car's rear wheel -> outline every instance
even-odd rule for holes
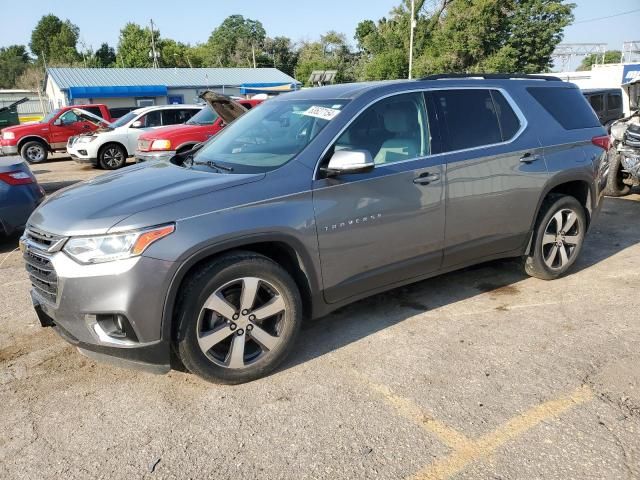
[[[108,144],[100,150],[98,157],[99,166],[104,169],[109,170],[113,170],[121,168],[125,165],[127,156],[126,152],[122,146],[115,144]]]
[[[48,151],[47,147],[44,143],[40,141],[35,140],[26,142],[22,147],[20,152],[23,159],[29,163],[34,164],[41,163],[46,161],[48,157]]]
[[[177,345],[180,358],[188,370],[209,381],[217,383],[235,384],[250,381],[266,375],[275,369],[284,359],[291,349],[302,320],[302,309],[299,291],[290,275],[280,266],[264,256],[248,252],[223,256],[205,267],[189,279],[182,293],[178,308],[179,328]]]
[[[537,221],[530,253],[525,260],[525,269],[528,274],[534,277],[546,280],[554,279],[566,273],[575,262],[581,251],[585,236],[587,223],[584,209],[578,200],[571,196],[553,194],[545,199]]]

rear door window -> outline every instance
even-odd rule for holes
[[[192,117],[199,110],[193,109],[169,109],[162,112],[163,121],[163,125],[173,125],[180,124],[184,123]]]
[[[520,129],[521,128],[521,124],[520,120],[509,103],[501,92],[493,89],[491,92],[502,135],[502,140],[507,141],[513,139]]]
[[[466,149],[501,143],[503,139],[496,109],[490,90],[486,89],[453,89],[451,90],[435,90],[430,93],[438,113],[442,135],[442,151],[446,152]],[[503,106],[501,110],[505,115],[505,124],[513,123],[513,119],[508,120],[510,108]],[[509,128],[514,129],[512,124]]]
[[[530,87],[526,89],[533,97],[564,129],[568,130],[597,127],[601,125],[599,120],[594,111],[578,89],[574,88],[558,87]]]

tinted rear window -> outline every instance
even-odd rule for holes
[[[527,90],[548,113],[564,128],[568,130],[597,127],[600,126],[600,122],[589,104],[578,89],[573,88],[545,87],[529,87]]]

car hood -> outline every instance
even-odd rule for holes
[[[47,199],[31,216],[29,224],[44,231],[63,236],[98,234],[105,233],[116,224],[136,213],[188,198],[261,180],[265,174],[226,174],[186,169],[167,162],[151,162],[130,167],[83,182],[74,185],[58,192]]]
[[[225,95],[220,94],[206,89],[200,96],[218,115],[227,125],[248,111],[244,106]]]
[[[18,125],[6,127],[0,130],[2,132],[13,132],[17,138],[24,134],[37,132],[41,129],[47,129],[49,125],[44,123],[38,122],[33,123],[29,123]]]

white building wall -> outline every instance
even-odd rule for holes
[[[564,80],[575,84],[582,89],[609,88],[622,88],[623,94],[623,106],[625,114],[629,114],[630,110],[630,102],[629,91],[622,86],[625,67],[632,66],[640,66],[640,64],[606,64],[604,65],[594,65],[590,71],[553,73],[548,75],[556,76]]]
[[[65,94],[60,89],[52,80],[50,76],[47,76],[47,81],[45,87],[45,93],[47,98],[49,102],[49,108],[52,109],[58,108],[63,106],[67,106],[67,99]]]

